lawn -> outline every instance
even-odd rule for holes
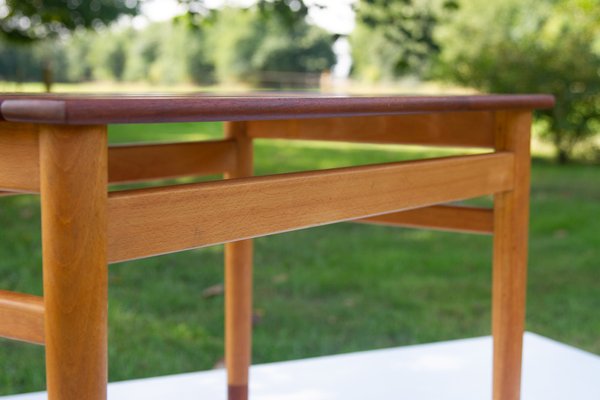
[[[490,334],[490,237],[343,223],[256,239],[254,363],[260,363]],[[109,320],[110,381],[114,381],[212,368],[223,356],[223,296],[204,297],[204,289],[223,283],[222,246],[217,246],[111,266]],[[581,348],[600,354],[600,167],[587,165],[557,166],[542,158],[534,160],[531,208],[531,231],[527,329]],[[0,197],[0,288],[41,295],[42,276],[39,225],[39,199],[34,196]],[[256,141],[257,174],[382,162],[426,156],[447,155],[451,151],[347,145]],[[0,341],[0,395],[44,389],[44,350],[39,346]],[[111,126],[111,141],[152,140],[193,140],[219,136],[220,124],[175,124],[156,126]]]

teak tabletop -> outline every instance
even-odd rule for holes
[[[493,400],[518,400],[520,396],[522,341],[524,325],[529,207],[530,133],[532,110],[553,107],[552,95],[432,96],[329,96],[301,93],[260,93],[240,96],[192,95],[36,95],[0,94],[0,190],[3,195],[41,193],[44,297],[0,290],[0,336],[45,345],[48,396],[50,400],[105,400],[107,379],[107,271],[111,263],[225,243],[225,340],[229,400],[247,400],[251,355],[252,283],[252,238],[344,221],[493,235],[492,332],[494,339],[493,387],[490,392]],[[476,154],[253,177],[253,138],[299,139],[480,148],[488,151]],[[210,141],[108,146],[106,125],[118,123],[156,123],[225,121],[224,138]],[[111,184],[223,173],[224,180],[141,189],[108,191]],[[451,203],[485,195],[494,195],[494,208],[465,207]]]

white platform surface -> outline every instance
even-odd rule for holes
[[[492,344],[490,336],[429,344],[259,365],[251,367],[250,400],[366,400],[370,399],[445,400],[483,400],[491,398],[491,356]],[[600,400],[600,357],[532,333],[526,333],[524,341],[524,360],[522,400]],[[221,370],[207,371],[111,383],[108,388],[109,400],[162,400],[166,399],[187,400],[207,399],[226,400],[225,372]],[[45,392],[0,397],[3,400],[46,400]]]

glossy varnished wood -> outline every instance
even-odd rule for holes
[[[531,112],[497,112],[496,117],[496,146],[499,151],[511,151],[515,155],[512,166],[515,179],[513,189],[496,194],[494,201],[494,245],[493,266],[492,325],[494,349],[493,354],[494,363],[493,374],[493,400],[519,400],[520,394],[523,337],[525,320],[525,305],[527,262],[529,210],[530,162],[530,138]]]
[[[47,385],[49,400],[105,400],[107,379],[107,267],[106,246],[107,218],[106,210],[107,198],[107,136],[105,127],[97,126],[72,127],[64,126],[40,126],[40,168],[42,219],[43,266],[45,316],[46,362]]]
[[[382,225],[393,226],[399,226],[419,228],[427,228],[439,230],[483,234],[493,234],[493,210],[484,208],[461,206],[438,205],[393,213],[380,215],[355,221],[356,222]]]
[[[278,119],[405,114],[443,112],[546,108],[553,105],[553,96],[541,95],[492,95],[470,96],[329,96],[300,93],[294,95],[272,94],[262,94],[255,95],[229,96],[185,95],[179,96],[114,96],[54,95],[0,95],[0,108],[3,119],[11,121],[62,124],[89,124],[177,122]]]
[[[410,144],[443,146],[494,147],[494,136],[493,113],[482,111],[480,112],[450,112],[427,114],[415,114],[391,116],[383,116],[304,119],[252,121],[248,122],[248,134],[254,138],[339,141],[348,142],[392,144]]]
[[[252,324],[252,296],[253,244],[251,239],[225,243],[225,361],[227,370],[228,400],[247,400],[248,394],[249,369],[251,362]],[[247,136],[247,122],[230,122],[225,124],[225,137],[234,140],[236,145],[235,162],[235,167],[225,175],[226,179],[248,177],[253,175],[253,154],[252,139]]]
[[[0,337],[37,344],[44,344],[44,306],[42,297],[25,294],[0,290]]]
[[[109,147],[108,160],[109,183],[128,183],[186,176],[202,176],[223,173],[234,169],[236,146],[232,140],[145,144],[118,145]],[[0,123],[0,139],[0,197],[17,193],[40,193],[39,173],[39,147],[37,129],[33,124]]]
[[[397,211],[504,191],[512,188],[512,154],[498,153],[395,163],[249,178],[185,185],[179,187],[157,188],[111,193],[109,200],[109,262],[115,262],[266,235]]]
[[[220,174],[234,169],[236,145],[232,140],[172,143],[138,144],[111,146],[108,153],[109,161],[109,183],[135,182],[184,176]]]
[[[5,190],[20,192],[37,192],[39,189],[39,165],[38,136],[37,127],[32,124],[27,124],[4,122],[0,122],[0,191]]]

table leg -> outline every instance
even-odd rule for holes
[[[253,245],[252,240],[243,240],[225,244],[225,344],[226,364],[228,379],[228,400],[248,400],[248,392],[249,369],[251,362],[252,308],[252,275]],[[252,141],[246,134],[246,124],[242,122],[228,122],[225,127],[225,137],[236,140],[236,169],[225,174],[227,179],[251,176],[253,167]]]
[[[245,240],[226,244],[226,271],[226,346],[226,362],[228,377],[228,400],[246,400],[248,396],[248,382],[249,368],[251,361],[252,284],[252,240]]]
[[[531,116],[530,112],[496,112],[496,150],[501,151],[510,151],[515,155],[514,168],[514,190],[497,194],[494,200],[494,234],[492,330],[494,347],[493,376],[493,400],[518,400],[520,395],[523,331],[524,333],[529,208],[530,160],[530,136]]]
[[[69,127],[65,126],[41,126],[40,131],[40,172],[42,220],[47,387],[49,400],[106,400],[107,368],[107,270],[106,247],[107,217],[106,213],[107,197],[107,141],[106,126]]]

